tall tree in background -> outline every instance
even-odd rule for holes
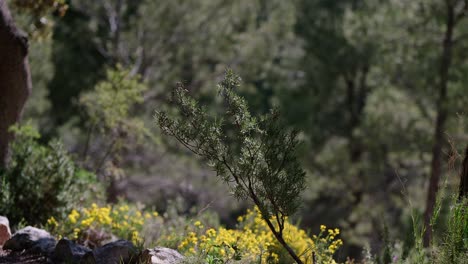
[[[291,93],[291,99],[295,101],[294,106],[285,109],[292,114],[288,117],[290,122],[304,130],[310,143],[310,148],[314,150],[307,160],[314,175],[326,175],[327,179],[337,182],[334,188],[340,188],[340,191],[330,189],[330,186],[322,186],[320,197],[312,201],[310,207],[317,208],[320,203],[341,204],[335,207],[343,217],[342,224],[349,232],[355,229],[360,217],[352,216],[354,208],[360,207],[364,201],[370,178],[364,168],[367,148],[363,139],[362,129],[367,101],[375,85],[369,83],[370,72],[376,66],[375,59],[379,43],[372,35],[372,25],[363,19],[370,16],[374,10],[373,2],[365,3],[361,1],[332,1],[320,0],[308,1],[304,0],[299,2],[296,32],[303,40],[304,54],[302,68],[304,75],[304,83],[300,89]],[[341,158],[340,165],[327,166],[322,151],[340,144],[339,148],[331,151]],[[324,210],[322,215],[338,213]],[[354,24],[350,25],[351,20]]]
[[[358,163],[362,156],[363,146],[356,132],[362,122],[362,116],[371,87],[368,83],[369,74],[376,53],[377,43],[369,38],[369,29],[361,22],[361,29],[355,30],[354,35],[349,36],[350,27],[346,24],[350,14],[361,17],[366,14],[372,12],[372,5],[357,1],[329,1],[318,0],[314,1],[302,1],[299,8],[298,21],[296,29],[300,37],[304,38],[304,48],[305,52],[303,68],[305,72],[305,89],[300,93],[303,99],[311,101],[307,104],[313,114],[309,114],[310,121],[308,130],[315,129],[325,129],[328,133],[312,133],[316,143],[323,142],[323,137],[314,137],[318,134],[324,135],[329,134],[345,137],[348,141],[349,156],[353,163]],[[360,38],[359,42],[351,38]],[[304,92],[308,95],[304,98]]]
[[[448,90],[450,79],[450,73],[453,62],[454,47],[457,40],[455,34],[457,25],[467,16],[468,10],[468,1],[464,0],[445,0],[443,4],[443,13],[444,28],[442,46],[440,57],[438,75],[438,81],[435,88],[437,93],[436,104],[436,116],[434,134],[434,139],[432,153],[431,171],[427,196],[426,209],[424,215],[425,230],[424,239],[424,245],[428,247],[432,238],[431,216],[432,217],[436,200],[436,196],[439,188],[439,183],[442,172],[443,149],[444,143],[444,134],[449,111],[448,106]],[[435,5],[431,7],[435,10],[437,6]]]
[[[28,61],[28,48],[27,37],[15,25],[6,2],[6,0],[0,0],[0,168],[7,166],[8,154],[8,145],[12,138],[12,134],[8,131],[9,127],[19,120],[25,103],[31,91],[31,79]]]
[[[103,76],[102,67],[119,63],[142,76],[152,89],[145,94],[145,102],[161,100],[168,88],[172,86],[181,80],[189,90],[199,90],[204,97],[216,84],[216,79],[222,77],[225,67],[231,67],[239,72],[245,83],[242,93],[251,95],[246,99],[264,107],[267,112],[274,89],[290,83],[288,77],[294,75],[286,68],[291,64],[293,52],[297,52],[298,42],[292,30],[295,20],[295,11],[293,2],[256,0],[257,1],[191,0],[161,1],[145,0],[107,0],[103,1],[81,0],[70,0],[66,17],[54,30],[53,58],[56,69],[49,87],[51,104],[57,125],[62,124],[71,119],[77,112],[73,102],[83,90],[91,89]]]

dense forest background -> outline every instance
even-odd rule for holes
[[[12,7],[16,23],[30,34],[29,60],[33,83],[32,95],[28,99],[22,119],[38,129],[42,145],[58,137],[80,167],[95,173],[106,186],[106,199],[113,203],[120,197],[165,211],[173,207],[180,214],[192,214],[205,207],[216,213],[223,225],[232,226],[251,204],[237,202],[211,169],[170,138],[162,136],[153,118],[156,108],[171,111],[170,92],[179,82],[212,111],[217,112],[217,84],[223,77],[226,68],[230,68],[242,78],[241,94],[248,102],[253,113],[262,115],[275,107],[281,108],[281,116],[288,128],[300,130],[300,160],[307,173],[307,188],[303,195],[303,205],[293,219],[304,229],[317,230],[321,224],[340,228],[345,245],[337,253],[342,260],[349,256],[361,260],[365,247],[377,254],[382,250],[385,240],[398,241],[403,245],[412,245],[413,217],[417,215],[422,222],[432,214],[439,185],[445,186],[446,202],[458,191],[460,161],[468,140],[468,2],[461,0],[335,0],[237,0],[182,0],[166,1],[144,0],[68,0],[63,16],[57,11],[47,13],[39,19],[18,7]],[[143,96],[116,93],[110,87],[121,85],[125,76],[136,76],[126,84]]]

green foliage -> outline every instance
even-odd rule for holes
[[[439,252],[434,256],[437,263],[445,264],[452,263],[463,263],[467,261],[468,253],[468,197],[460,201],[456,201],[453,197],[452,204],[448,216],[448,221],[446,230],[441,242]]]
[[[67,9],[66,0],[11,0],[14,6],[21,8],[30,12],[35,15],[38,19],[48,13],[52,10],[55,11],[55,10],[59,11],[60,15],[64,15]]]
[[[27,14],[27,18],[28,22],[25,26],[25,29],[33,39],[40,39],[49,38],[52,33],[52,28],[54,24],[52,14],[56,13],[61,16],[64,16],[68,7],[65,0],[10,0],[12,4],[13,8],[18,9],[19,13]]]
[[[188,91],[179,85],[174,91],[173,99],[180,112],[180,120],[171,119],[165,112],[157,112],[156,117],[159,125],[164,132],[174,137],[187,148],[206,160],[227,183],[232,183],[235,195],[240,198],[250,197],[257,203],[264,217],[280,216],[279,222],[284,222],[281,218],[291,215],[298,207],[300,203],[300,193],[304,187],[304,173],[300,167],[294,153],[297,145],[296,133],[287,131],[280,125],[278,112],[273,111],[268,115],[258,118],[252,117],[244,100],[234,92],[240,85],[240,78],[228,70],[224,79],[219,86],[226,108],[224,116],[213,120],[199,104],[188,95]]]
[[[149,134],[144,126],[142,120],[133,116],[132,111],[135,105],[143,101],[143,93],[147,88],[140,80],[140,76],[132,76],[130,72],[117,65],[116,69],[109,69],[107,72],[107,78],[97,84],[94,90],[83,93],[80,97],[80,104],[86,112],[87,126],[88,130],[84,155],[87,159],[88,149],[92,144],[99,145],[104,145],[101,149],[99,155],[98,162],[94,164],[94,168],[98,173],[107,158],[116,158],[116,156],[121,149],[142,143],[142,139]],[[95,135],[95,141],[91,143],[91,137]]]
[[[206,227],[219,228],[220,226],[219,215],[211,210],[192,208],[188,215],[179,213],[177,208],[178,204],[171,202],[165,212],[161,215],[163,220],[159,222],[154,222],[150,225],[144,228],[145,240],[151,245],[157,245],[176,249],[184,239],[188,236],[189,232],[200,229],[199,223],[204,223]]]
[[[46,145],[39,144],[39,133],[29,125],[20,127],[16,126],[11,129],[17,137],[12,144],[12,163],[1,175],[0,212],[8,217],[13,225],[17,225],[22,221],[32,224],[44,224],[49,216],[61,217],[74,206],[85,202],[85,198],[94,198],[93,193],[99,191],[95,176],[78,168],[74,163],[60,141],[55,140]]]
[[[85,109],[89,117],[90,124],[97,125],[105,132],[114,128],[125,129],[133,120],[129,121],[130,111],[134,104],[143,102],[143,92],[148,88],[140,82],[140,76],[132,76],[130,72],[117,65],[116,69],[112,69],[108,70],[104,81],[98,83],[94,90],[82,94],[80,98],[80,103]]]
[[[79,115],[78,107],[75,103],[79,96],[80,92],[92,89],[98,81],[105,77],[106,60],[95,46],[93,40],[95,37],[88,23],[89,19],[85,14],[75,11],[71,5],[67,14],[54,28],[52,51],[52,62],[54,66],[53,76],[48,85],[49,98],[51,105],[51,115],[55,125],[61,125],[69,121],[71,118]]]
[[[225,1],[221,0],[180,0],[159,2],[151,0],[96,1],[90,0],[70,0],[68,13],[57,25],[54,35],[56,39],[54,53],[57,69],[51,88],[51,97],[55,114],[62,123],[77,113],[71,111],[73,99],[81,92],[92,88],[98,78],[102,77],[102,67],[120,63],[143,76],[153,88],[148,97],[154,104],[177,80],[182,80],[188,88],[199,91],[208,98],[216,81],[216,76],[221,76],[225,67],[232,67],[243,76],[244,82],[242,94],[248,95],[247,100],[254,105],[253,112],[266,112],[276,100],[272,97],[276,91],[290,86],[294,81],[295,71],[294,64],[300,52],[300,43],[291,30],[296,22],[294,3],[290,1],[272,0],[268,1],[258,0]]]
[[[183,0],[165,1],[143,0],[7,0],[16,24],[33,36],[28,55],[34,86],[22,117],[34,119],[46,141],[52,136],[59,134],[67,148],[74,151],[84,167],[95,172],[107,182],[128,175],[129,185],[119,184],[131,199],[164,206],[171,198],[178,197],[184,206],[179,212],[189,212],[191,206],[204,207],[209,203],[227,225],[234,224],[234,215],[247,204],[231,202],[232,197],[226,197],[227,187],[192,159],[193,155],[165,140],[159,145],[150,144],[143,123],[148,123],[155,105],[171,108],[164,96],[177,80],[182,80],[186,88],[212,113],[222,109],[215,97],[215,85],[226,67],[232,67],[244,80],[235,91],[247,101],[250,114],[267,113],[272,106],[280,105],[287,124],[285,130],[294,127],[304,131],[298,135],[303,143],[298,156],[309,173],[301,214],[302,225],[316,229],[320,223],[341,227],[346,242],[339,255],[361,260],[361,248],[368,243],[373,255],[382,255],[381,249],[387,252],[395,245],[381,246],[382,222],[388,229],[388,242],[397,245],[406,236],[410,241],[394,251],[393,257],[403,248],[402,258],[417,263],[424,261],[429,254],[420,242],[423,229],[418,218],[426,200],[425,186],[430,170],[436,116],[441,52],[447,18],[447,4],[452,5],[457,16],[446,102],[448,113],[443,138],[465,145],[468,129],[466,116],[468,72],[467,47],[468,23],[465,0],[386,0],[351,1],[305,0],[292,1],[272,0]],[[236,136],[239,129],[225,114],[221,134],[226,136],[222,143],[230,146],[229,157],[242,157],[242,146],[255,146],[257,140],[246,144]],[[143,103],[130,83],[139,74],[135,82],[148,84]],[[414,203],[410,208],[401,195],[398,177],[408,186],[407,194]],[[441,250],[438,232],[445,226],[438,222],[434,227],[437,251]],[[112,68],[113,74],[106,74],[106,70],[117,63],[124,65],[121,69]],[[449,176],[449,191],[458,184]],[[442,220],[450,210],[436,211]],[[118,90],[125,85],[136,93]],[[214,123],[221,120],[206,115]],[[249,160],[243,159],[244,166],[248,168]],[[66,8],[65,17],[57,17]],[[252,123],[262,124],[260,117]],[[176,232],[181,225],[170,230]]]
[[[268,222],[272,231],[282,235],[287,216],[292,215],[300,205],[300,193],[304,189],[305,175],[295,155],[297,144],[296,133],[287,131],[279,122],[279,113],[273,109],[268,115],[257,118],[251,115],[244,99],[235,93],[241,84],[240,78],[234,74],[231,70],[227,70],[224,80],[219,85],[219,91],[225,106],[225,111],[223,116],[215,118],[210,117],[204,108],[198,105],[197,101],[189,96],[187,91],[181,86],[177,86],[173,93],[173,101],[179,111],[180,119],[173,119],[164,112],[156,111],[156,119],[163,132],[173,137],[186,147],[197,155],[205,159],[208,164],[213,167],[217,174],[233,188],[234,195],[240,199],[249,198],[258,206],[264,220]],[[270,218],[274,218],[277,224],[276,228],[271,225]]]
[[[388,240],[388,234],[384,234],[384,249],[381,256],[376,255],[375,259],[370,253],[368,259],[365,263],[376,263],[380,264],[387,263],[399,263],[406,264],[419,263],[423,264],[428,263],[442,264],[455,263],[466,263],[468,250],[468,215],[466,211],[468,207],[468,199],[464,199],[460,201],[457,200],[456,195],[452,195],[445,206],[449,208],[446,216],[441,215],[442,207],[442,200],[445,198],[443,193],[448,188],[444,186],[438,195],[434,212],[431,219],[431,229],[436,225],[440,226],[440,232],[434,232],[435,236],[429,248],[424,248],[423,244],[424,228],[423,220],[420,214],[414,210],[411,215],[413,223],[412,235],[414,240],[412,245],[404,245],[405,249],[397,242],[394,243]]]

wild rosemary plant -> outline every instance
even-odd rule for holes
[[[219,93],[223,100],[223,115],[216,117],[210,116],[204,108],[180,85],[175,88],[172,94],[172,99],[178,112],[176,119],[163,112],[157,111],[155,116],[160,127],[164,133],[172,136],[188,149],[205,160],[216,172],[233,189],[235,196],[239,199],[249,197],[260,210],[263,218],[275,236],[296,262],[302,263],[299,257],[286,242],[283,237],[283,232],[287,218],[297,210],[300,204],[300,194],[305,185],[305,174],[298,161],[295,153],[298,142],[296,138],[297,132],[286,130],[279,121],[279,112],[271,109],[270,113],[259,118],[252,116],[244,99],[235,93],[242,81],[231,70],[227,70],[224,80],[218,85]]]

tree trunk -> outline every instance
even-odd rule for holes
[[[460,201],[465,198],[468,198],[468,147],[467,145],[465,152],[465,157],[462,164],[460,174],[459,194],[459,201]]]
[[[347,93],[347,104],[349,116],[348,125],[347,130],[348,128],[348,150],[351,163],[354,165],[360,166],[363,156],[365,147],[359,136],[355,136],[354,131],[361,126],[363,113],[366,103],[368,91],[367,80],[367,76],[369,71],[369,67],[366,62],[353,78],[345,78]],[[359,168],[354,178],[356,180],[350,189],[353,198],[352,207],[357,207],[362,201],[363,196],[365,192],[365,181],[363,177],[363,172],[361,168]],[[357,225],[357,221],[350,222],[350,226],[354,227]]]
[[[28,50],[27,37],[15,26],[9,10],[5,0],[0,0],[0,168],[6,167],[8,160],[9,153],[8,148],[9,143],[12,139],[12,134],[8,132],[8,128],[19,120],[26,100],[31,90],[31,80],[27,56]]]
[[[447,105],[447,89],[449,78],[449,72],[452,59],[453,37],[453,32],[455,25],[455,16],[453,2],[446,0],[447,14],[445,29],[439,73],[438,95],[437,102],[437,113],[434,136],[434,140],[432,152],[431,173],[427,196],[426,209],[424,215],[425,232],[424,235],[424,246],[429,247],[432,237],[432,228],[430,225],[431,218],[433,214],[437,194],[439,187],[439,183],[442,171],[442,160],[444,140],[444,130],[448,112]]]

